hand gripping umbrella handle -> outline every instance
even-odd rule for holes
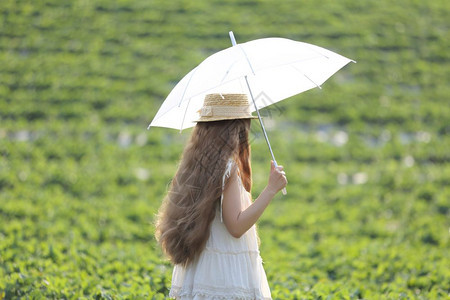
[[[282,194],[285,195],[287,194],[287,191],[285,187],[282,189]],[[274,166],[277,167],[278,167],[278,165],[276,161],[274,159]]]

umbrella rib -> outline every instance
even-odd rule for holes
[[[323,57],[327,58],[325,59],[329,59],[331,58],[327,55],[322,53],[315,48],[310,46],[309,44],[305,43],[303,43],[305,47],[318,54]]]
[[[224,75],[220,83],[220,85],[223,84],[223,83],[229,74],[230,71],[236,63],[236,60],[228,69]]]
[[[316,57],[311,57],[309,58],[296,60],[285,62],[275,65],[274,65],[267,67],[259,69],[259,70],[257,71],[262,70],[272,69],[284,66],[288,66],[294,64],[300,63],[301,62],[305,62],[311,60],[317,59],[321,59],[323,57],[314,56]]]
[[[189,84],[193,76],[196,72],[198,70],[198,66],[191,72],[191,76],[189,78],[188,83],[187,83],[185,88],[183,92],[183,94],[178,104],[178,107],[180,107],[186,93],[187,89],[189,86]]]
[[[221,83],[203,91],[190,96],[186,109],[185,114],[183,118],[182,127],[183,127],[185,119],[187,112],[187,108],[189,105],[191,101],[191,99],[203,94],[207,93],[207,92],[215,89],[223,84],[223,83]],[[151,124],[165,116],[168,112],[169,114],[171,110],[172,109],[177,106],[180,107],[182,101],[180,101],[179,105],[175,105],[170,107],[160,115],[157,118],[155,115],[155,117],[150,124],[147,129],[151,128]],[[242,84],[239,80],[240,87],[241,85],[241,90],[243,90]],[[235,79],[231,79],[224,83],[232,82],[231,81]],[[183,100],[184,98],[184,93],[182,98]],[[158,111],[157,115],[159,113]]]
[[[239,48],[243,53],[250,67],[253,74],[254,75],[256,75],[252,65],[245,51],[241,45],[239,44],[235,45],[239,47]]]
[[[295,69],[298,72],[302,74],[310,81],[320,89],[322,89],[322,87],[314,81],[308,76],[303,72],[295,66],[293,65],[290,66]]]
[[[184,112],[182,122],[181,121],[180,133],[182,132],[185,119],[186,115],[186,114],[188,110],[189,105],[192,98],[189,98],[186,108]]]

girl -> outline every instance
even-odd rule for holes
[[[258,198],[252,203],[250,194],[252,183],[251,176],[249,134],[251,114],[247,97],[243,94],[212,94],[206,96],[200,113],[200,117],[185,148],[180,164],[159,212],[156,227],[156,236],[162,248],[174,265],[171,290],[169,296],[178,299],[272,299],[260,256],[255,223],[278,191],[285,187],[287,182],[282,165],[275,168],[272,162],[268,183]]]

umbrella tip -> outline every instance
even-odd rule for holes
[[[229,34],[232,45],[234,46],[238,43],[236,43],[236,39],[235,39],[233,31],[229,31]]]

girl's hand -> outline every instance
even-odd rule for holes
[[[282,165],[275,168],[273,160],[268,183],[257,199],[246,208],[242,208],[241,197],[241,193],[243,192],[237,172],[237,168],[233,169],[229,180],[224,189],[223,206],[223,220],[226,227],[229,232],[233,237],[238,238],[240,237],[255,224],[274,197],[276,193],[285,187],[287,183],[286,177]]]
[[[276,168],[272,159],[271,164],[271,168],[267,188],[274,192],[274,194],[281,190],[282,189],[287,185],[287,179],[283,170],[283,166],[277,166]]]

